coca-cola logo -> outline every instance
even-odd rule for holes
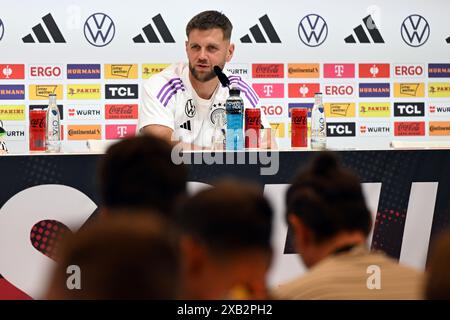
[[[397,136],[423,136],[425,133],[425,123],[423,122],[395,122],[394,135]]]
[[[279,72],[279,66],[277,65],[269,65],[265,66],[259,66],[256,68],[256,72],[259,73],[275,73],[275,74]]]
[[[45,128],[45,119],[43,118],[41,119],[31,119],[30,122],[30,126],[34,128]]]
[[[283,78],[284,76],[284,64],[255,64],[252,67],[253,78]]]
[[[292,123],[296,125],[307,125],[307,117],[303,116],[292,116]]]
[[[138,117],[138,105],[136,104],[109,104],[107,105],[106,106],[106,119],[137,119]]]
[[[131,115],[133,112],[133,107],[130,105],[124,105],[122,106],[112,106],[109,110],[109,114],[112,115]]]
[[[252,127],[260,127],[261,123],[260,118],[258,117],[246,117],[246,120],[247,126]]]

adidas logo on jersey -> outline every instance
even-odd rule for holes
[[[180,124],[180,128],[181,128],[191,131],[191,121],[189,120],[187,121],[181,125]]]

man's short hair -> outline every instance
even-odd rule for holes
[[[223,32],[223,36],[224,40],[230,40],[233,26],[229,19],[221,12],[210,10],[212,11],[205,11],[198,14],[192,18],[189,22],[186,27],[186,34],[188,38],[190,33],[193,29],[203,30],[208,30],[216,28],[220,28]]]
[[[204,245],[210,254],[218,256],[225,256],[243,250],[261,249],[271,254],[271,240],[273,210],[260,189],[251,184],[229,180],[219,183],[214,187],[201,191],[188,200],[177,216],[177,223],[181,234],[186,234]]]
[[[437,240],[435,240],[430,253],[430,258],[427,267],[428,275],[425,287],[425,298],[429,300],[450,300],[450,276],[449,272],[450,266],[450,229],[448,228],[438,236]]]
[[[187,177],[187,169],[184,164],[178,165],[174,164],[171,158],[172,146],[167,142],[151,135],[144,135],[125,139],[111,146],[107,151],[100,164],[99,175],[100,189],[104,207],[111,209],[118,209],[125,208],[157,210],[166,215],[171,214],[178,200],[183,197],[186,191]]]
[[[359,179],[353,172],[341,166],[336,155],[330,152],[320,152],[308,168],[297,175],[286,193],[287,215],[296,214],[306,226],[313,232],[316,243],[320,243],[329,239],[343,231],[362,231],[367,237],[371,228],[371,215],[367,208]]]
[[[177,299],[179,292],[180,268],[178,240],[166,220],[156,215],[148,215],[130,214],[126,210],[121,213],[105,219],[96,221],[76,233],[65,238],[58,252],[58,263],[51,282],[47,298],[54,299]],[[69,266],[77,266],[79,270],[79,284],[81,288],[68,288],[67,283],[77,284],[77,281],[67,281],[71,274],[67,272]],[[71,276],[76,276],[75,270]]]

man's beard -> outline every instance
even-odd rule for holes
[[[189,68],[192,75],[197,81],[202,82],[207,82],[215,78],[216,76],[215,72],[212,70],[208,73],[200,75],[195,69],[195,68],[190,62],[189,64]]]

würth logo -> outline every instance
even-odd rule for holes
[[[421,46],[426,43],[429,37],[430,33],[430,27],[426,19],[419,15],[415,14],[407,17],[403,22],[401,28],[401,35],[403,39],[406,44],[412,47],[417,47]]]
[[[267,14],[258,19],[259,20],[269,40],[267,41],[262,32],[260,28],[257,24],[250,28],[250,32],[253,38],[256,43],[268,43],[266,42],[275,43],[281,43],[281,41]],[[248,34],[240,38],[242,43],[253,43],[250,37]]]
[[[51,37],[55,43],[67,43],[51,14],[49,13],[42,18],[43,22],[47,29],[47,32],[46,31],[41,23],[36,25],[32,29],[33,33],[36,38],[38,43],[52,43],[47,33],[49,33]],[[24,43],[35,43],[36,41],[31,33],[26,36],[22,38]]]
[[[107,15],[103,13],[95,13],[88,18],[85,23],[84,28],[84,34],[87,41],[92,45],[98,47],[102,47],[107,45],[113,40],[115,33],[115,25],[112,19]]]
[[[315,47],[319,46],[326,40],[328,32],[328,28],[327,24],[324,19],[320,16],[316,14],[310,14],[301,19],[298,28],[298,33],[301,41],[306,45],[311,47]]]
[[[158,37],[154,29],[150,23],[143,28],[142,29],[146,39],[150,43],[162,43],[160,42],[169,43],[176,43],[160,13],[152,18],[153,22],[161,37],[162,42]],[[145,43],[144,36],[140,34],[133,38],[133,43]]]
[[[359,43],[371,43],[371,39],[375,43],[385,43],[383,38],[376,25],[371,15],[369,15],[363,19],[364,24],[358,26],[353,29],[356,35],[357,39]],[[357,42],[353,35],[350,35],[344,39],[345,43],[355,43]],[[367,34],[363,26],[364,25],[368,33]]]

